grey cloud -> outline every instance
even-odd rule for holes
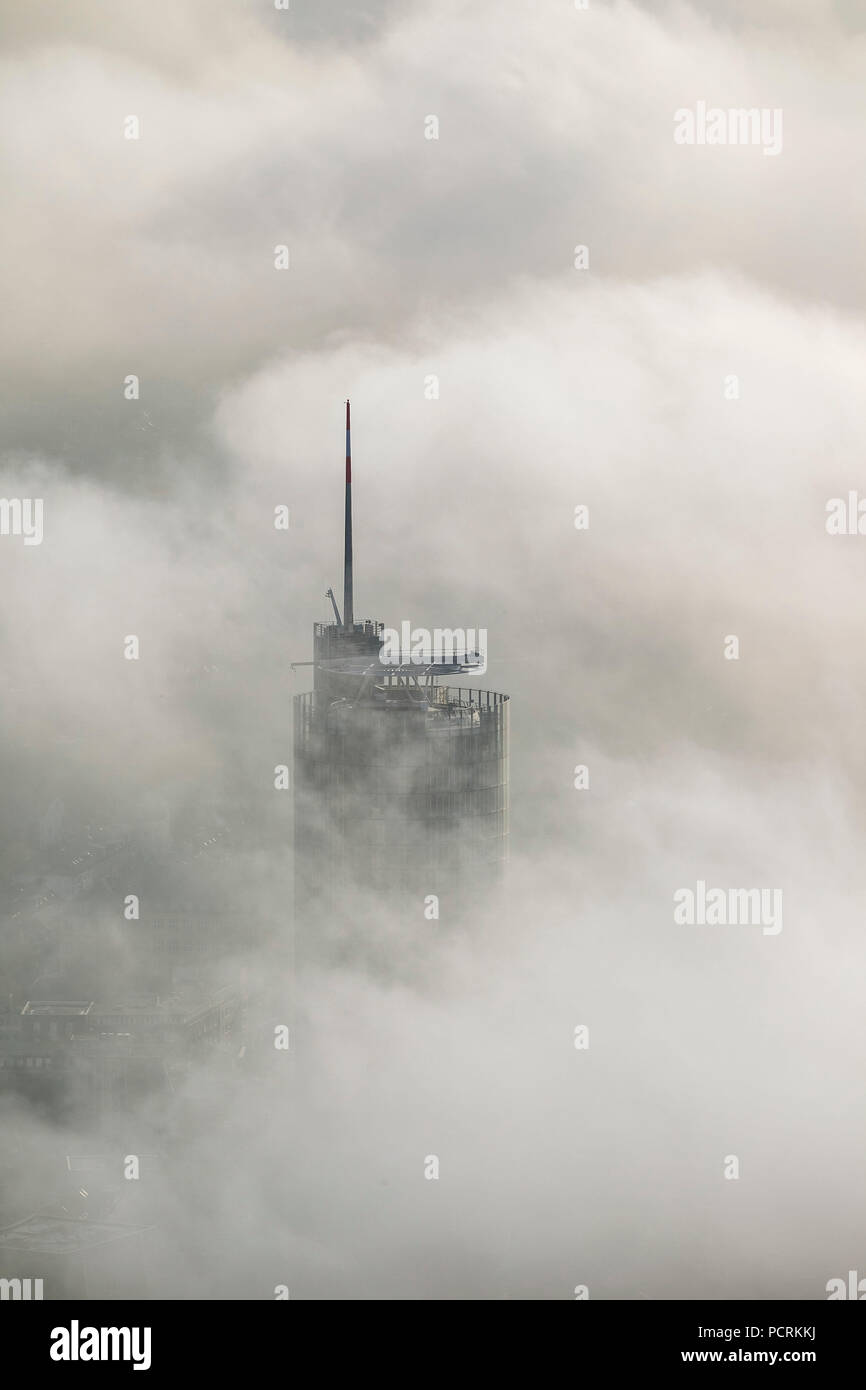
[[[290,760],[291,695],[304,687],[311,628],[339,574],[343,398],[355,409],[357,611],[391,622],[488,627],[491,685],[512,694],[513,860],[506,888],[467,933],[430,938],[378,920],[394,977],[349,967],[303,980],[304,1066],[231,1091],[207,1068],[193,1074],[170,1116],[137,1115],[143,1133],[184,1136],[155,1201],[165,1219],[155,1266],[171,1296],[267,1297],[285,1280],[296,1297],[565,1298],[582,1281],[599,1297],[818,1297],[864,1229],[859,1071],[863,827],[859,538],[826,535],[825,501],[860,485],[863,427],[862,198],[846,179],[859,139],[858,52],[830,6],[725,7],[545,7],[458,6],[305,7],[293,0],[293,38],[247,6],[17,10],[8,53],[5,251],[9,322],[2,495],[45,496],[45,542],[29,551],[3,537],[4,599],[0,608],[4,871],[15,879],[39,868],[39,828],[58,799],[71,834],[106,812],[150,845],[139,871],[144,898],[222,906],[238,918],[237,958],[256,982],[289,999],[289,823],[273,796],[273,765]],[[79,987],[132,973],[135,955],[113,917],[73,895],[11,954]],[[677,149],[670,134],[675,107],[717,97],[785,107],[786,151]],[[786,927],[777,939],[674,925],[671,895],[699,879],[783,889]],[[82,1137],[5,1103],[7,1171],[0,1214],[10,1220],[50,1185],[51,1156]],[[242,806],[244,834],[200,856],[201,824],[230,824]],[[184,851],[169,874],[159,858],[163,809]],[[740,1153],[749,1181],[724,1183],[722,1156]],[[144,138],[126,147],[119,123],[140,108]],[[272,270],[273,243],[291,244],[292,271]],[[441,1153],[443,1180],[424,1182],[423,1156]],[[141,635],[142,661],[122,661],[125,633]],[[141,401],[122,398],[126,373],[141,374]],[[590,271],[572,269],[576,242],[591,246]],[[83,956],[72,977],[59,923]],[[422,139],[428,112],[441,116],[440,142]],[[741,636],[740,662],[723,659],[726,634]],[[571,1043],[579,1022],[592,1029],[585,1057]],[[287,534],[271,524],[278,502],[292,508]],[[575,764],[590,766],[590,791],[573,789]],[[590,506],[590,530],[574,531],[575,504]],[[440,377],[440,399],[424,399],[427,375]]]

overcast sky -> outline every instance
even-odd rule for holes
[[[459,940],[443,929],[423,981],[335,971],[308,984],[315,1035],[307,1070],[264,1128],[239,1096],[221,1146],[236,1156],[241,1188],[196,1169],[208,1212],[174,1214],[224,1253],[221,1267],[190,1253],[186,1289],[260,1298],[285,1281],[295,1297],[569,1298],[580,1283],[595,1297],[813,1298],[865,1258],[863,1067],[864,591],[866,537],[827,535],[827,500],[863,491],[866,197],[862,177],[866,19],[856,0],[654,3],[495,0],[377,3],[157,0],[65,5],[5,3],[0,122],[3,425],[0,494],[44,499],[44,543],[0,536],[0,697],[6,838],[26,839],[51,800],[229,798],[291,758],[291,696],[307,687],[312,621],[328,618],[325,589],[340,582],[343,400],[353,399],[356,616],[488,629],[488,685],[512,696],[512,839],[508,889]],[[675,925],[672,894],[703,879],[713,887],[782,889],[784,929]],[[674,112],[701,104],[782,111],[783,147],[677,145]],[[202,694],[202,667],[219,668],[219,695]],[[123,637],[140,636],[141,661],[123,661]],[[440,1181],[424,1181],[427,1154],[440,1156]],[[292,510],[288,533],[272,526],[279,503]],[[573,789],[575,765],[589,767],[589,790]],[[576,1025],[590,1027],[589,1050],[573,1047]]]

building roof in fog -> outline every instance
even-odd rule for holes
[[[19,1253],[53,1255],[71,1255],[144,1233],[149,1227],[109,1222],[88,1221],[37,1213],[0,1230],[0,1253]]]
[[[27,1001],[22,1011],[22,1015],[33,1016],[86,1016],[94,1007],[93,1001]]]

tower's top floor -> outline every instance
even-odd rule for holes
[[[326,591],[334,612],[334,623],[314,623],[313,646],[314,691],[329,701],[381,703],[391,707],[401,704],[431,703],[431,692],[436,689],[436,677],[484,672],[478,655],[465,641],[461,650],[455,650],[456,632],[442,631],[447,643],[444,651],[417,651],[414,644],[416,633],[405,633],[397,651],[392,637],[386,638],[385,624],[373,619],[354,620],[350,407],[346,402],[346,454],[343,612],[341,616],[333,590]]]
[[[351,629],[336,623],[314,623],[314,662],[367,655],[378,658],[382,643],[383,623],[368,619],[352,624]]]

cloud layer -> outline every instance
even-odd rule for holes
[[[193,1079],[205,1122],[181,1105],[176,1122],[190,1144],[172,1172],[161,1287],[171,1296],[269,1297],[281,1281],[299,1298],[568,1298],[584,1282],[593,1297],[822,1297],[826,1281],[862,1261],[862,891],[858,868],[864,824],[862,537],[827,535],[825,504],[862,483],[866,204],[856,180],[866,47],[853,5],[676,5],[512,4],[220,6],[30,5],[11,14],[2,85],[6,406],[0,494],[45,497],[45,542],[37,548],[5,536],[0,666],[8,872],[17,874],[51,798],[62,796],[72,823],[109,802],[123,820],[245,804],[262,848],[230,847],[217,880],[233,911],[265,924],[266,948],[239,941],[238,956],[258,979],[283,962],[289,884],[272,768],[290,760],[291,706],[326,587],[339,581],[342,400],[354,401],[356,611],[387,622],[488,628],[489,685],[512,695],[512,860],[507,888],[466,935],[389,922],[397,981],[346,969],[276,984],[299,1015],[303,1058],[225,1103],[209,1075]],[[674,925],[673,893],[698,881],[784,890],[784,931]],[[784,151],[676,146],[672,113],[696,103],[784,109]],[[17,1112],[7,1211],[27,1203],[33,1157],[68,1139]],[[122,659],[128,633],[142,642],[138,664]],[[441,1157],[440,1182],[424,1181],[427,1154]],[[292,510],[288,533],[273,529],[276,505]],[[575,765],[589,767],[590,790],[573,789]],[[576,1025],[590,1027],[589,1051],[573,1048]],[[722,1177],[729,1154],[741,1160],[740,1181]],[[140,377],[140,399],[123,398],[128,374]],[[574,530],[576,505],[589,507],[589,530]],[[140,118],[140,140],[123,139],[129,114]],[[589,247],[589,269],[574,269],[575,245]],[[290,248],[290,270],[273,268],[279,244]]]

